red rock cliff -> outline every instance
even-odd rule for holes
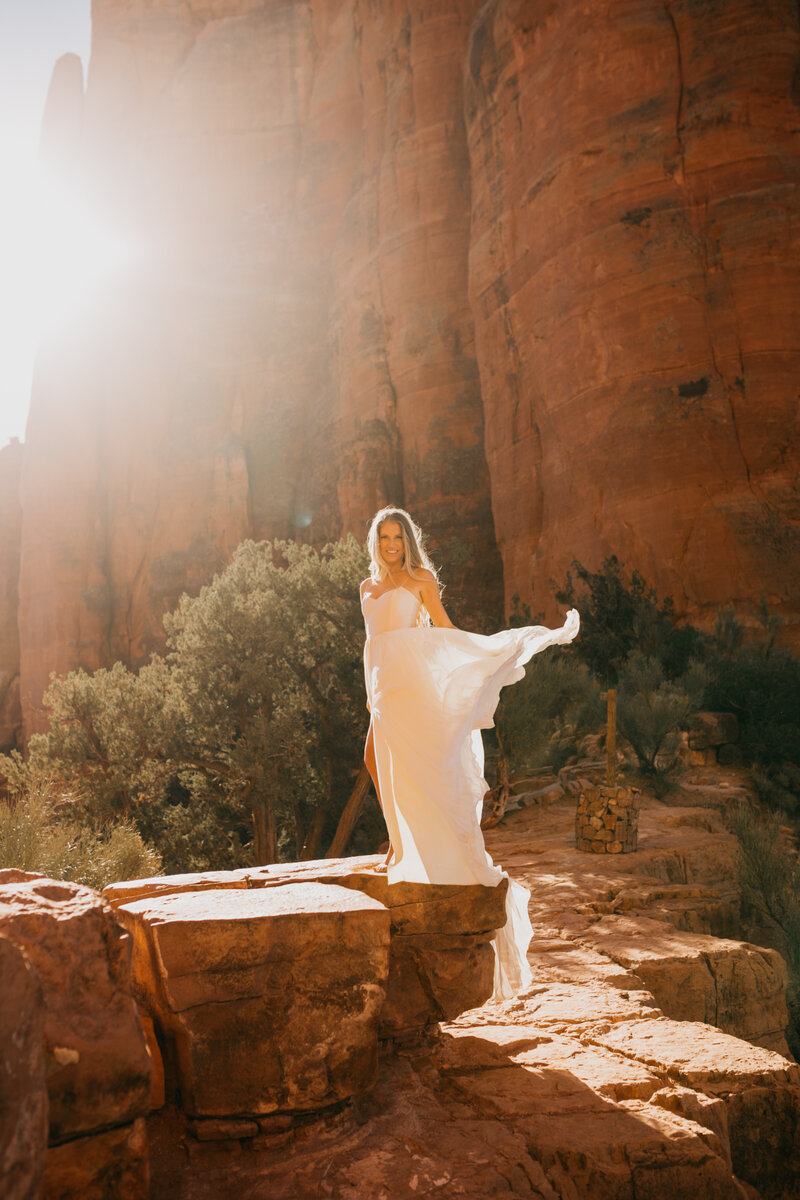
[[[19,497],[23,450],[16,438],[0,451],[0,752],[15,747],[20,728],[19,675],[18,594],[21,512]]]
[[[741,0],[700,5],[629,0],[609,14],[573,0],[439,1],[314,0],[308,3],[95,0],[92,57],[84,105],[74,69],[61,63],[48,106],[46,148],[79,177],[95,211],[135,244],[133,267],[109,282],[98,304],[45,346],[38,362],[25,456],[19,625],[25,730],[42,725],[37,706],[49,672],[122,660],[138,664],[162,641],[161,616],[184,589],[197,589],[244,536],[298,535],[318,542],[364,526],[379,503],[404,502],[431,533],[458,620],[485,628],[515,592],[553,618],[548,584],[577,556],[591,566],[613,551],[698,617],[733,599],[745,610],[761,591],[789,612],[792,569],[797,560],[797,148],[794,76],[799,28],[794,5]]]
[[[593,566],[608,552],[639,568],[692,616],[706,618],[730,600],[746,611],[764,587],[769,603],[797,611],[796,579],[800,555],[798,372],[800,360],[796,314],[800,301],[798,180],[800,148],[796,75],[800,38],[795,4],[728,0],[699,5],[681,0],[630,0],[609,10],[574,0],[532,6],[524,0],[497,0],[484,6],[471,33],[464,85],[472,171],[471,297],[475,319],[496,530],[506,572],[506,588],[543,605],[551,577],[559,578],[574,557]]]

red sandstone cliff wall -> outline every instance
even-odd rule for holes
[[[351,529],[362,535],[374,508],[390,500],[411,506],[446,565],[454,602],[470,620],[500,615],[503,570],[494,544],[479,383],[466,283],[470,216],[461,74],[474,3],[454,0],[436,6],[358,3],[186,5],[149,7],[145,21],[126,4],[95,3],[93,48],[79,148],[85,185],[107,222],[132,236],[143,253],[135,271],[105,290],[101,303],[63,343],[46,347],[37,373],[27,451],[21,623],[26,729],[39,726],[36,706],[50,671],[112,660],[140,663],[161,640],[161,616],[185,588],[197,588],[245,536],[298,535],[320,541]],[[467,568],[476,576],[468,595],[458,586]],[[49,120],[56,121],[60,97],[54,85]]]
[[[134,265],[109,283],[96,306],[42,348],[25,453],[19,628],[25,729],[42,724],[37,705],[50,672],[114,661],[142,662],[161,639],[161,616],[184,589],[196,590],[244,536],[290,535],[320,541],[364,526],[379,503],[404,502],[431,532],[457,618],[484,629],[514,592],[554,616],[548,585],[576,556],[591,566],[613,551],[701,619],[733,598],[745,612],[764,587],[771,602],[793,613],[800,507],[797,496],[797,118],[793,83],[799,24],[789,0],[710,0],[706,5],[627,0],[609,12],[571,0],[439,0],[311,0],[307,3],[95,0],[93,51],[84,105],[73,65],[58,68],[46,122],[48,153],[79,176],[101,218],[134,239]]]
[[[798,188],[800,152],[796,78],[800,41],[796,5],[755,0],[714,0],[706,4],[628,0],[611,10],[571,0],[533,6],[522,0],[497,0],[484,6],[470,37],[465,88],[472,172],[471,296],[475,318],[496,529],[506,571],[506,588],[544,607],[551,577],[560,578],[574,556],[593,566],[609,552],[636,566],[694,617],[709,619],[715,608],[732,600],[746,611],[764,587],[769,601],[797,617],[800,536],[798,406],[800,263]]]
[[[23,452],[23,446],[16,439],[0,451],[0,752],[15,747],[20,728],[19,676],[18,594],[21,512],[19,494]]]

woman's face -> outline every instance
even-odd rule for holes
[[[379,543],[381,555],[385,563],[390,569],[401,565],[404,559],[404,552],[402,530],[399,523],[388,519],[379,527]]]

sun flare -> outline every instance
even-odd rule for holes
[[[50,183],[45,189],[40,187],[38,203],[34,211],[33,266],[32,279],[35,295],[35,311],[43,329],[80,314],[95,297],[102,284],[130,259],[130,247],[123,239],[101,225],[79,193],[62,184]]]
[[[84,316],[92,303],[100,298],[103,285],[133,260],[133,250],[130,243],[103,225],[77,187],[39,169],[3,203],[2,219],[3,281],[0,291],[0,319],[8,330],[14,328],[17,344],[35,344],[42,335],[61,329]]]
[[[42,173],[39,177],[35,200],[23,243],[27,242],[31,313],[38,332],[44,332],[81,316],[92,301],[96,299],[103,284],[130,260],[131,248],[126,241],[101,224],[77,188]]]

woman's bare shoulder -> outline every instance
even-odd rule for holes
[[[434,573],[429,568],[419,567],[416,573],[418,579],[424,583],[434,583],[438,585],[438,581]]]
[[[371,577],[368,577],[362,581],[359,589],[362,599],[366,590],[366,589],[372,585],[372,581]]]

